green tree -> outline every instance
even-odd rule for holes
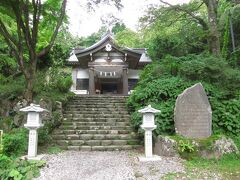
[[[9,47],[11,52],[14,56],[20,70],[23,74],[25,78],[26,82],[26,86],[25,97],[28,102],[32,102],[33,98],[33,94],[34,82],[36,79],[36,75],[37,65],[41,59],[42,61],[50,51],[53,46],[59,30],[66,16],[65,15],[66,4],[67,0],[48,0],[43,2],[40,0],[10,0],[6,1],[0,1],[0,34],[3,38],[6,43]],[[89,8],[93,8],[93,5],[101,3],[108,3],[113,2],[116,7],[120,8],[121,6],[120,0],[102,0],[96,1],[92,0],[88,0],[87,4]]]
[[[49,52],[53,45],[65,15],[66,4],[66,0],[61,1],[55,0],[47,1],[43,3],[39,0],[33,0],[31,3],[27,0],[10,0],[8,1],[1,1],[0,4],[1,8],[0,25],[0,33],[4,38],[5,41],[11,49],[13,53],[18,65],[26,80],[26,88],[25,97],[29,103],[31,102],[33,97],[33,85],[36,77],[36,73],[37,61],[43,56]],[[54,23],[54,29],[51,34],[50,39],[44,47],[39,46],[38,42],[39,34],[39,30],[43,22],[47,22],[43,19],[49,17],[49,13],[53,15],[51,9],[46,8],[54,4],[56,7],[60,7],[60,12],[58,13],[54,11],[57,18],[56,23]],[[3,17],[7,17],[14,19],[14,24],[16,27],[16,33],[12,32],[10,28],[9,22]],[[49,23],[52,24],[51,20]]]
[[[134,48],[140,47],[142,46],[142,42],[139,34],[127,28],[125,29],[124,30],[117,33],[116,32],[115,39],[117,41],[118,45],[122,46],[131,47],[136,47]]]
[[[161,0],[159,1],[168,6],[166,7],[161,6],[161,7],[156,9],[162,9],[159,11],[154,11],[154,13],[151,13],[148,19],[151,21],[162,17],[168,15],[168,13],[173,15],[172,16],[170,21],[170,25],[173,25],[180,20],[184,19],[188,21],[190,20],[198,25],[205,32],[207,41],[208,41],[210,51],[216,56],[220,56],[220,33],[218,29],[218,25],[217,23],[218,21],[217,16],[218,18],[217,12],[218,4],[216,0],[199,0],[191,1],[190,3],[181,5],[173,5],[165,1]],[[208,17],[208,21],[206,17],[206,15]],[[205,11],[204,14],[201,12]],[[174,12],[174,15],[171,13]],[[172,18],[175,17],[177,18]]]

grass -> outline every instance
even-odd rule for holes
[[[162,179],[169,180],[174,180],[189,179],[193,180],[198,179],[214,179],[231,180],[235,180],[240,179],[240,154],[228,154],[221,157],[223,158],[217,159],[210,159],[208,160],[203,158],[197,157],[195,157],[191,159],[186,160],[184,163],[185,169],[185,173],[170,173],[164,176]],[[203,146],[203,147],[207,148],[211,147],[212,142],[222,136],[215,135],[208,139],[201,140],[200,142]],[[240,148],[240,137],[236,136],[232,136],[231,138],[233,139],[239,150]],[[173,137],[178,140],[180,139],[181,141],[181,137]]]
[[[57,154],[62,152],[64,151],[60,148],[56,146],[51,146],[53,147],[49,147],[47,150],[47,153],[50,154]]]
[[[163,177],[163,179],[167,180],[184,179],[218,179],[231,180],[235,180],[240,179],[240,155],[234,154],[227,154],[229,155],[225,155],[220,159],[219,160],[215,159],[208,160],[201,158],[197,158],[190,160],[184,162],[185,169],[185,173],[170,173]]]

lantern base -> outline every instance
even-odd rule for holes
[[[29,157],[26,155],[21,157],[21,159],[26,160],[42,160],[45,155],[41,154],[43,155],[38,155],[34,157]]]
[[[151,156],[153,157],[147,157],[143,156],[145,157],[141,156],[143,157],[138,157],[139,161],[142,162],[155,161],[160,161],[161,159],[161,157],[156,155]]]

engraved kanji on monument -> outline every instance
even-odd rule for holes
[[[176,133],[189,138],[206,138],[212,135],[212,110],[205,91],[201,83],[197,83],[191,87],[184,90],[182,94],[179,95],[176,101],[175,106],[174,113],[175,129]]]

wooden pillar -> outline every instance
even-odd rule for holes
[[[89,93],[90,95],[94,95],[95,93],[95,85],[94,72],[94,68],[89,68]]]
[[[76,90],[77,88],[77,69],[73,68],[72,71],[72,79],[73,83],[71,89],[72,90]]]
[[[122,75],[123,79],[123,95],[128,95],[128,79],[127,72],[127,68],[123,68],[123,77]]]

